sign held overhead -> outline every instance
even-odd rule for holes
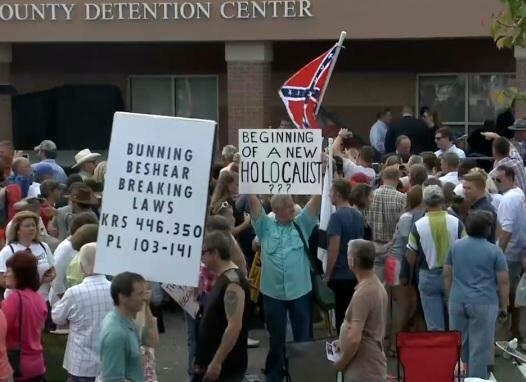
[[[297,194],[306,195],[321,194],[322,186],[322,139],[321,130],[307,129],[291,129],[287,130],[267,129],[244,129],[239,131],[240,173],[240,181],[239,186],[241,194]]]

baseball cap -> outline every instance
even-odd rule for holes
[[[35,151],[43,150],[46,151],[57,151],[57,147],[55,143],[53,141],[49,140],[43,140],[39,145],[34,148]]]
[[[40,163],[34,170],[34,174],[36,178],[41,178],[45,176],[53,175],[53,168],[50,164],[46,163]]]
[[[430,185],[423,188],[423,199],[424,203],[428,204],[436,203],[441,201],[444,200],[444,195],[443,191],[440,186],[434,185]]]
[[[456,186],[453,191],[454,193],[454,199],[459,200],[465,199],[464,198],[464,192],[462,183]]]

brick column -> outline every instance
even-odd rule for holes
[[[514,54],[516,62],[516,85],[519,90],[523,92],[526,91],[526,48],[515,47]],[[515,107],[515,111],[516,119],[521,118],[526,118],[526,102],[522,101],[516,103]]]
[[[12,130],[11,107],[11,96],[0,94],[0,140],[12,140]],[[0,44],[0,84],[11,84],[11,65],[12,59],[11,44]]]
[[[272,44],[267,42],[226,42],[225,47],[225,57],[227,64],[228,123],[228,143],[238,146],[238,129],[247,128],[268,128],[270,121],[271,73],[271,64],[273,57]]]

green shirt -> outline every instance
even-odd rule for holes
[[[102,381],[120,381],[125,380],[135,382],[144,382],[144,373],[142,365],[142,358],[140,348],[140,341],[138,331],[136,326],[132,320],[121,315],[116,309],[107,314],[102,323],[100,348],[101,370]]]
[[[282,225],[273,218],[268,217],[263,210],[256,219],[252,219],[252,224],[260,241],[262,250],[261,254],[262,270],[260,290],[263,294],[275,299],[289,301],[302,297],[311,291],[310,265],[303,243],[297,230],[292,223],[287,225]],[[317,223],[317,218],[311,215],[305,207],[295,219],[295,223],[299,226],[307,243],[312,231]]]

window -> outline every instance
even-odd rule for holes
[[[129,103],[131,112],[172,116],[218,120],[218,80],[216,76],[131,76],[129,82]]]
[[[469,73],[467,74],[442,74],[418,75],[417,80],[417,108],[428,106],[432,111],[436,111],[443,125],[449,126],[455,129],[458,137],[464,134],[468,136],[474,130],[482,127],[486,120],[496,120],[497,114],[504,110],[497,102],[497,94],[508,87],[513,85],[514,75],[506,73]]]
[[[418,75],[418,106],[429,106],[433,111],[437,111],[443,123],[451,125],[482,125],[485,120],[492,120],[496,118],[499,108],[494,102],[496,93],[512,85],[515,76],[508,74],[479,74],[474,73],[470,74]]]
[[[465,94],[466,80],[464,76],[460,75],[453,75],[449,76],[431,76],[421,77],[419,81],[419,106],[428,106],[432,110],[438,112],[441,120],[447,123],[457,123],[465,121],[465,107],[466,103]]]
[[[498,112],[500,112],[498,106],[494,104],[496,93],[503,90],[512,85],[512,82],[514,78],[512,75],[497,75],[493,74],[489,75],[473,74],[469,76],[469,88],[468,97],[469,107],[468,111],[470,123],[482,123],[486,120],[494,120]]]

